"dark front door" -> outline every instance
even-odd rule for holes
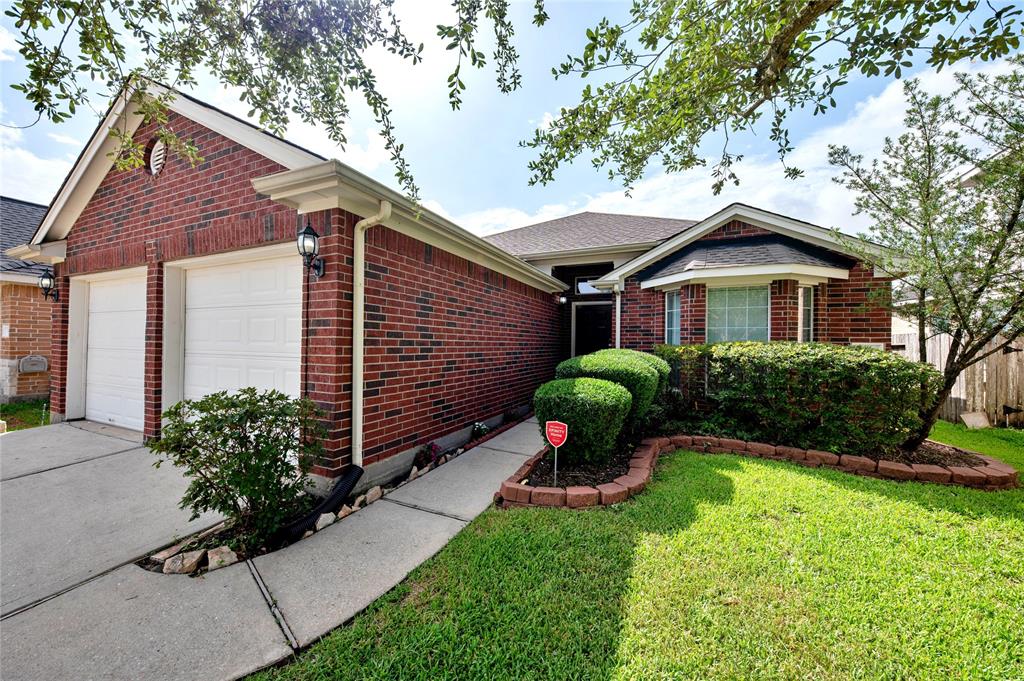
[[[573,352],[574,356],[582,355],[609,347],[611,339],[611,316],[612,306],[611,302],[603,303],[574,303],[574,314],[573,333],[574,343]]]

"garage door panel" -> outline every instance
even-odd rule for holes
[[[221,390],[231,391],[248,386],[264,389],[276,389],[291,395],[298,395],[301,333],[301,263],[296,257],[288,257],[186,271],[186,299],[184,396],[190,400]]]
[[[143,275],[134,275],[120,279],[90,283],[86,367],[86,394],[85,415],[88,419],[138,430],[143,428],[144,402],[145,315],[146,285]]]

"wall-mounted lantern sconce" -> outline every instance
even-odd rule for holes
[[[43,295],[44,299],[51,299],[56,303],[59,299],[59,291],[56,289],[54,276],[48,272],[43,274],[39,278],[38,283]]]
[[[313,272],[314,276],[318,279],[324,275],[325,269],[325,264],[323,258],[319,257],[319,235],[312,227],[310,222],[307,218],[306,226],[297,233],[297,246],[299,254],[303,257],[305,267]]]
[[[559,295],[557,298],[558,303],[563,305],[567,303],[567,297],[563,295]]]

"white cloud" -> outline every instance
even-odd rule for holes
[[[854,216],[854,195],[831,180],[839,171],[828,165],[828,144],[846,144],[869,159],[880,152],[886,136],[895,137],[903,131],[904,100],[902,80],[888,83],[882,92],[859,103],[846,119],[822,128],[798,141],[786,162],[803,170],[806,176],[797,180],[788,180],[778,159],[773,156],[748,156],[735,169],[741,180],[740,186],[727,185],[718,196],[713,195],[710,168],[696,168],[677,174],[658,173],[637,183],[630,198],[622,191],[609,191],[557,204],[544,205],[531,212],[512,207],[495,207],[458,216],[455,221],[475,233],[484,235],[583,211],[622,213],[694,219],[707,217],[732,202],[742,202],[828,227],[836,227],[855,234],[868,225],[866,216]],[[955,70],[929,71],[920,74],[921,85],[926,92],[947,94],[955,89],[954,71],[998,73],[1010,69],[1006,61],[992,64],[966,65]]]
[[[84,146],[85,142],[72,136],[52,132],[48,133],[48,137],[58,143],[71,146],[80,147]]]
[[[17,54],[19,46],[16,41],[15,35],[2,26],[0,26],[0,62],[9,61],[13,61]]]
[[[554,115],[549,112],[545,111],[540,121],[537,125],[537,129],[542,130],[546,130],[551,127],[555,119]]]
[[[70,169],[71,161],[61,158],[42,158],[25,148],[21,130],[0,127],[0,183],[3,187],[4,195],[28,201],[45,204],[49,203],[55,190]]]

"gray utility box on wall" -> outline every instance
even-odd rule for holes
[[[19,373],[27,373],[44,372],[48,370],[48,361],[46,357],[39,355],[29,355],[19,359]]]

